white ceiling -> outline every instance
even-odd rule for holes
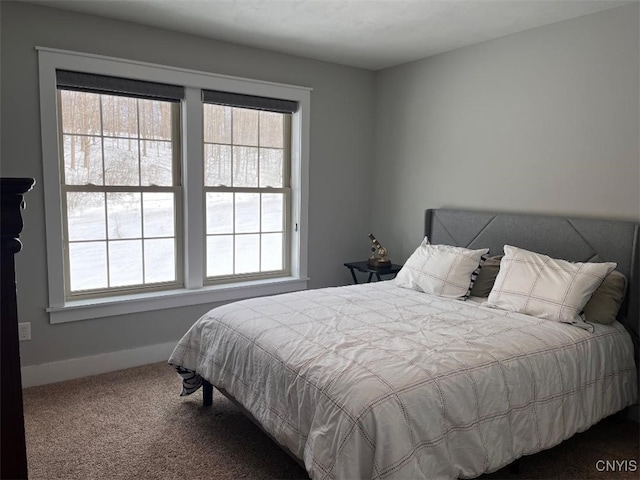
[[[29,2],[134,22],[274,51],[374,70],[381,69],[536,27],[640,1],[636,0],[23,0]]]

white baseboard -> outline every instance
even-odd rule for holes
[[[30,366],[21,367],[22,384],[23,388],[52,383],[104,373],[167,360],[178,342],[167,343],[153,345],[84,357],[70,359]]]

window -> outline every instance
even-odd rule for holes
[[[204,107],[204,173],[206,216],[206,276],[208,281],[219,282],[231,278],[253,278],[278,276],[289,273],[288,251],[290,230],[290,173],[291,115],[298,107],[291,102],[205,91],[203,95]]]
[[[65,298],[101,295],[116,292],[138,291],[144,288],[177,286],[182,282],[179,202],[180,194],[179,102],[183,97],[183,88],[57,70],[61,187],[65,261]]]
[[[55,323],[206,303],[213,303],[306,288],[308,156],[310,89],[104,57],[38,47],[39,61],[42,136],[50,318]]]

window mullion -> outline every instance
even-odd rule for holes
[[[233,271],[234,276],[236,273],[236,260],[237,244],[236,221],[236,214],[237,214],[236,210],[237,200],[236,195],[235,191],[233,194],[232,213],[232,265]],[[232,184],[233,182],[233,174],[232,176]]]
[[[104,214],[105,236],[106,272],[107,288],[111,288],[111,273],[110,250],[110,244],[111,246],[109,231],[109,226],[108,203],[108,196],[106,192],[103,194],[104,202]]]
[[[159,186],[155,185],[147,186],[129,186],[125,185],[119,186],[110,186],[86,184],[72,185],[63,185],[60,186],[67,192],[88,192],[123,193],[154,192],[169,192],[174,193],[180,190],[180,186]]]
[[[258,266],[257,271],[262,273],[262,243],[263,239],[262,210],[262,193],[259,193],[259,204],[258,208],[259,212],[259,222],[258,245]],[[261,163],[260,159],[261,153],[261,116],[262,115],[258,114],[258,154],[256,174],[257,176],[257,186],[260,187],[260,171]]]
[[[141,212],[140,219],[140,228],[141,236],[140,240],[141,252],[142,282],[145,285],[147,276],[146,273],[145,250],[145,233],[144,220],[145,216],[144,199],[144,193],[139,193],[140,211]],[[141,163],[142,157],[142,146],[141,117],[140,99],[136,99],[136,115],[137,137],[137,155],[138,177],[138,182],[141,187],[142,185],[142,167]]]
[[[147,238],[145,232],[145,214],[144,197],[144,193],[141,192],[139,195],[140,209],[140,228],[141,236],[140,240],[141,244],[142,266],[142,282],[146,284],[147,274],[146,270],[145,251],[145,241]],[[174,214],[174,218],[178,215]],[[175,199],[174,204],[175,206]]]
[[[99,104],[100,126],[100,148],[101,160],[102,180],[102,184],[105,185],[106,183],[106,169],[105,165],[104,138],[104,99],[103,95],[99,95]]]
[[[183,210],[185,241],[185,256],[184,260],[185,270],[185,288],[190,289],[202,288],[204,282],[205,248],[205,196],[203,191],[204,181],[204,145],[202,141],[203,123],[203,114],[200,89],[192,88],[185,88],[184,113],[182,120],[183,142],[182,146],[183,150],[182,160],[183,164],[183,193],[184,197]]]
[[[263,262],[262,255],[263,248],[262,250],[263,235],[264,229],[262,219],[263,219],[262,198],[262,192],[259,195],[259,235],[258,240],[259,238],[258,245],[258,271],[260,272],[264,271],[262,269]]]

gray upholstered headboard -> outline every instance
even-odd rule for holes
[[[632,222],[555,216],[503,213],[446,209],[430,209],[426,211],[425,233],[433,244],[447,244],[471,248],[490,248],[490,255],[503,255],[503,246],[507,244],[570,261],[610,261],[618,263],[617,270],[627,276],[629,285],[626,298],[617,317],[631,333],[636,344],[640,327],[640,225]]]

